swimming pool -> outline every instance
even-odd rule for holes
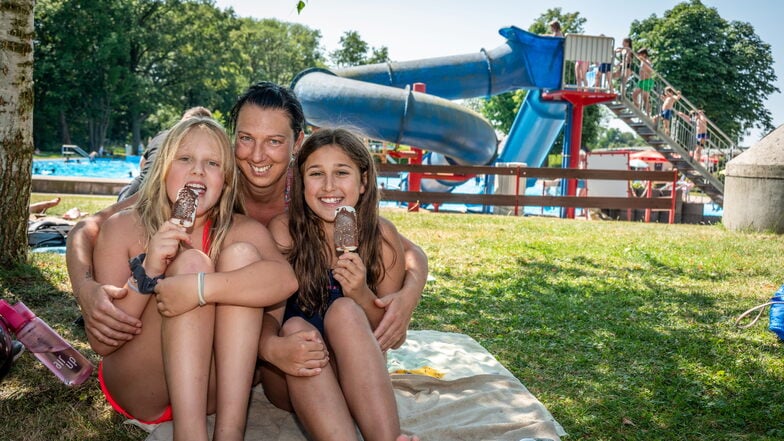
[[[37,176],[85,177],[90,178],[119,179],[129,179],[139,175],[139,156],[131,156],[123,160],[104,158],[96,158],[93,162],[86,158],[75,158],[67,161],[62,159],[48,160],[33,160],[32,175]]]

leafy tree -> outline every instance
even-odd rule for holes
[[[131,74],[128,81],[133,85],[124,101],[124,110],[132,135],[132,146],[140,144],[142,124],[161,106],[171,106],[179,111],[196,104],[210,106],[212,97],[202,91],[205,85],[219,84],[226,71],[223,66],[233,58],[226,36],[233,28],[233,13],[222,12],[213,6],[211,0],[124,0],[130,3],[126,32],[129,36],[129,60],[126,68]]]
[[[331,60],[337,67],[343,67],[385,62],[389,60],[388,53],[388,49],[385,45],[380,48],[371,48],[361,37],[357,31],[347,31],[341,37],[339,42],[340,48],[330,53]],[[372,55],[367,55],[370,50]]]
[[[239,55],[236,62],[239,74],[244,83],[243,88],[248,84],[262,80],[272,81],[281,84],[289,84],[296,74],[307,68],[324,65],[324,57],[319,47],[321,36],[321,32],[302,25],[283,22],[273,19],[264,19],[242,18],[238,29],[230,35]]]
[[[382,63],[386,62],[390,60],[389,58],[388,49],[386,46],[383,46],[379,48],[371,48],[371,53],[370,57],[366,60],[366,64],[373,64]]]
[[[0,265],[4,268],[23,263],[27,256],[27,243],[26,236],[30,187],[33,150],[32,135],[33,95],[32,70],[33,62],[33,20],[34,0],[9,0],[4,2],[0,14],[0,44],[0,57],[3,61],[0,67],[0,220]]]
[[[119,2],[109,0],[104,3],[98,3],[40,1],[36,8],[36,36],[37,40],[34,73],[36,93],[36,110],[35,115],[36,141],[44,143],[71,143],[71,134],[80,139],[88,139],[96,149],[108,130],[113,105],[118,99],[126,85],[123,74],[125,38],[118,28],[116,10],[121,7]]]
[[[729,22],[721,18],[716,8],[706,6],[699,0],[692,0],[677,5],[660,18],[655,15],[641,21],[634,21],[631,25],[630,37],[635,41],[635,47],[647,47],[651,49],[653,66],[666,80],[682,91],[686,99],[703,108],[710,119],[732,138],[737,139],[752,128],[773,129],[771,113],[764,105],[764,99],[779,90],[775,85],[776,78],[770,44],[762,41],[749,23],[734,21]]]
[[[602,128],[594,147],[589,150],[592,150],[598,148],[600,149],[622,147],[637,146],[642,146],[647,145],[645,141],[634,133],[625,131],[615,128]]]
[[[504,133],[508,133],[519,110],[528,92],[524,90],[516,90],[493,96],[485,101],[484,105],[480,108],[481,112],[494,128]]]
[[[164,123],[177,119],[183,110],[194,105],[228,109],[237,93],[247,82],[239,79],[233,64],[238,57],[228,36],[239,24],[231,12],[218,10],[210,0],[111,0],[85,3],[78,0],[40,0],[37,6],[36,37],[38,42],[35,63],[36,111],[36,143],[42,146],[68,142],[73,138],[95,150],[110,137],[139,146],[143,135],[156,133]]]
[[[540,34],[547,34],[550,32],[549,23],[554,20],[559,20],[563,34],[572,33],[578,34],[583,33],[584,25],[587,19],[580,17],[580,12],[564,13],[560,7],[549,9],[540,15],[528,29],[529,32]]]

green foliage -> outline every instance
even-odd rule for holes
[[[513,123],[515,117],[526,96],[527,91],[523,90],[517,90],[493,96],[485,100],[481,108],[481,112],[496,129],[504,133],[508,133]]]
[[[622,131],[616,128],[601,129],[598,139],[594,145],[593,143],[591,150],[595,148],[612,148],[617,147],[640,146],[646,145],[645,141],[634,133],[630,132]]]
[[[305,7],[306,6],[306,2],[303,0],[299,0],[296,7],[297,9],[297,13],[300,14]]]
[[[770,44],[762,41],[749,23],[723,20],[716,8],[706,6],[699,0],[691,0],[677,5],[660,18],[655,15],[643,20],[632,22],[630,34],[636,48],[647,47],[652,50],[651,58],[655,69],[695,105],[703,108],[710,119],[727,134],[736,139],[754,127],[768,131],[773,129],[771,113],[763,104],[767,97],[779,91],[775,84],[776,78]]]
[[[235,49],[240,55],[238,60],[235,64],[243,84],[249,84],[262,80],[271,81],[279,84],[288,85],[297,73],[308,68],[324,66],[324,59],[319,47],[321,36],[321,31],[311,29],[303,25],[283,22],[273,19],[241,18],[239,28],[231,34],[231,39],[234,43]]]
[[[388,53],[388,49],[385,45],[379,48],[371,48],[368,43],[363,40],[357,31],[347,31],[341,37],[339,41],[340,48],[330,53],[331,62],[338,67],[344,67],[361,65],[379,63],[389,61]],[[370,50],[371,54],[367,55]]]
[[[63,143],[74,143],[95,151],[102,145],[131,144],[135,146],[179,118],[183,110],[200,104],[218,113],[227,114],[236,97],[250,83],[264,79],[287,85],[296,73],[306,68],[323,65],[323,56],[319,48],[321,33],[303,26],[269,20],[239,19],[231,9],[222,11],[210,0],[108,0],[104,2],[83,2],[76,0],[40,0],[36,6],[35,97],[34,134],[36,146],[44,150],[53,150]]]
[[[584,25],[587,19],[581,17],[579,12],[566,13],[562,12],[562,8],[557,7],[549,9],[540,15],[528,29],[528,31],[537,34],[547,34],[550,32],[549,23],[555,20],[559,21],[561,25],[561,29],[564,34],[570,33],[579,34],[583,33]]]

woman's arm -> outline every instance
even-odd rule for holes
[[[405,253],[405,278],[402,287],[398,290],[390,293],[383,297],[376,300],[376,306],[385,310],[383,318],[374,332],[382,349],[397,348],[405,341],[407,330],[415,309],[420,299],[427,280],[428,270],[428,258],[422,249],[406,238],[398,233],[398,236],[402,242]]]
[[[117,286],[110,284],[101,284],[95,280],[93,261],[93,252],[103,223],[112,215],[130,206],[137,198],[133,197],[112,205],[78,222],[68,234],[67,242],[66,263],[73,291],[85,321],[85,328],[92,337],[104,344],[114,346],[131,339],[141,331],[141,321],[114,306],[113,300],[122,298],[127,294],[127,290],[123,288],[124,282]]]
[[[141,247],[138,239],[141,234],[138,230],[135,213],[131,211],[125,211],[112,216],[104,222],[95,244],[93,259],[95,263],[95,280],[99,283],[125,288],[129,291],[128,295],[110,301],[118,312],[138,321],[150,297],[135,292],[127,287],[127,282],[130,275],[128,260],[130,256],[141,252]],[[107,355],[123,345],[127,341],[123,340],[116,345],[106,343],[95,335],[91,328],[86,328],[88,339],[93,349],[100,355]]]

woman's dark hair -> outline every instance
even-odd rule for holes
[[[278,109],[282,110],[288,114],[295,139],[304,130],[305,124],[305,117],[301,104],[292,91],[284,87],[271,82],[262,81],[252,85],[239,97],[230,112],[227,127],[230,133],[234,134],[236,130],[236,126],[239,113],[242,107],[247,104],[255,105],[263,109]]]

